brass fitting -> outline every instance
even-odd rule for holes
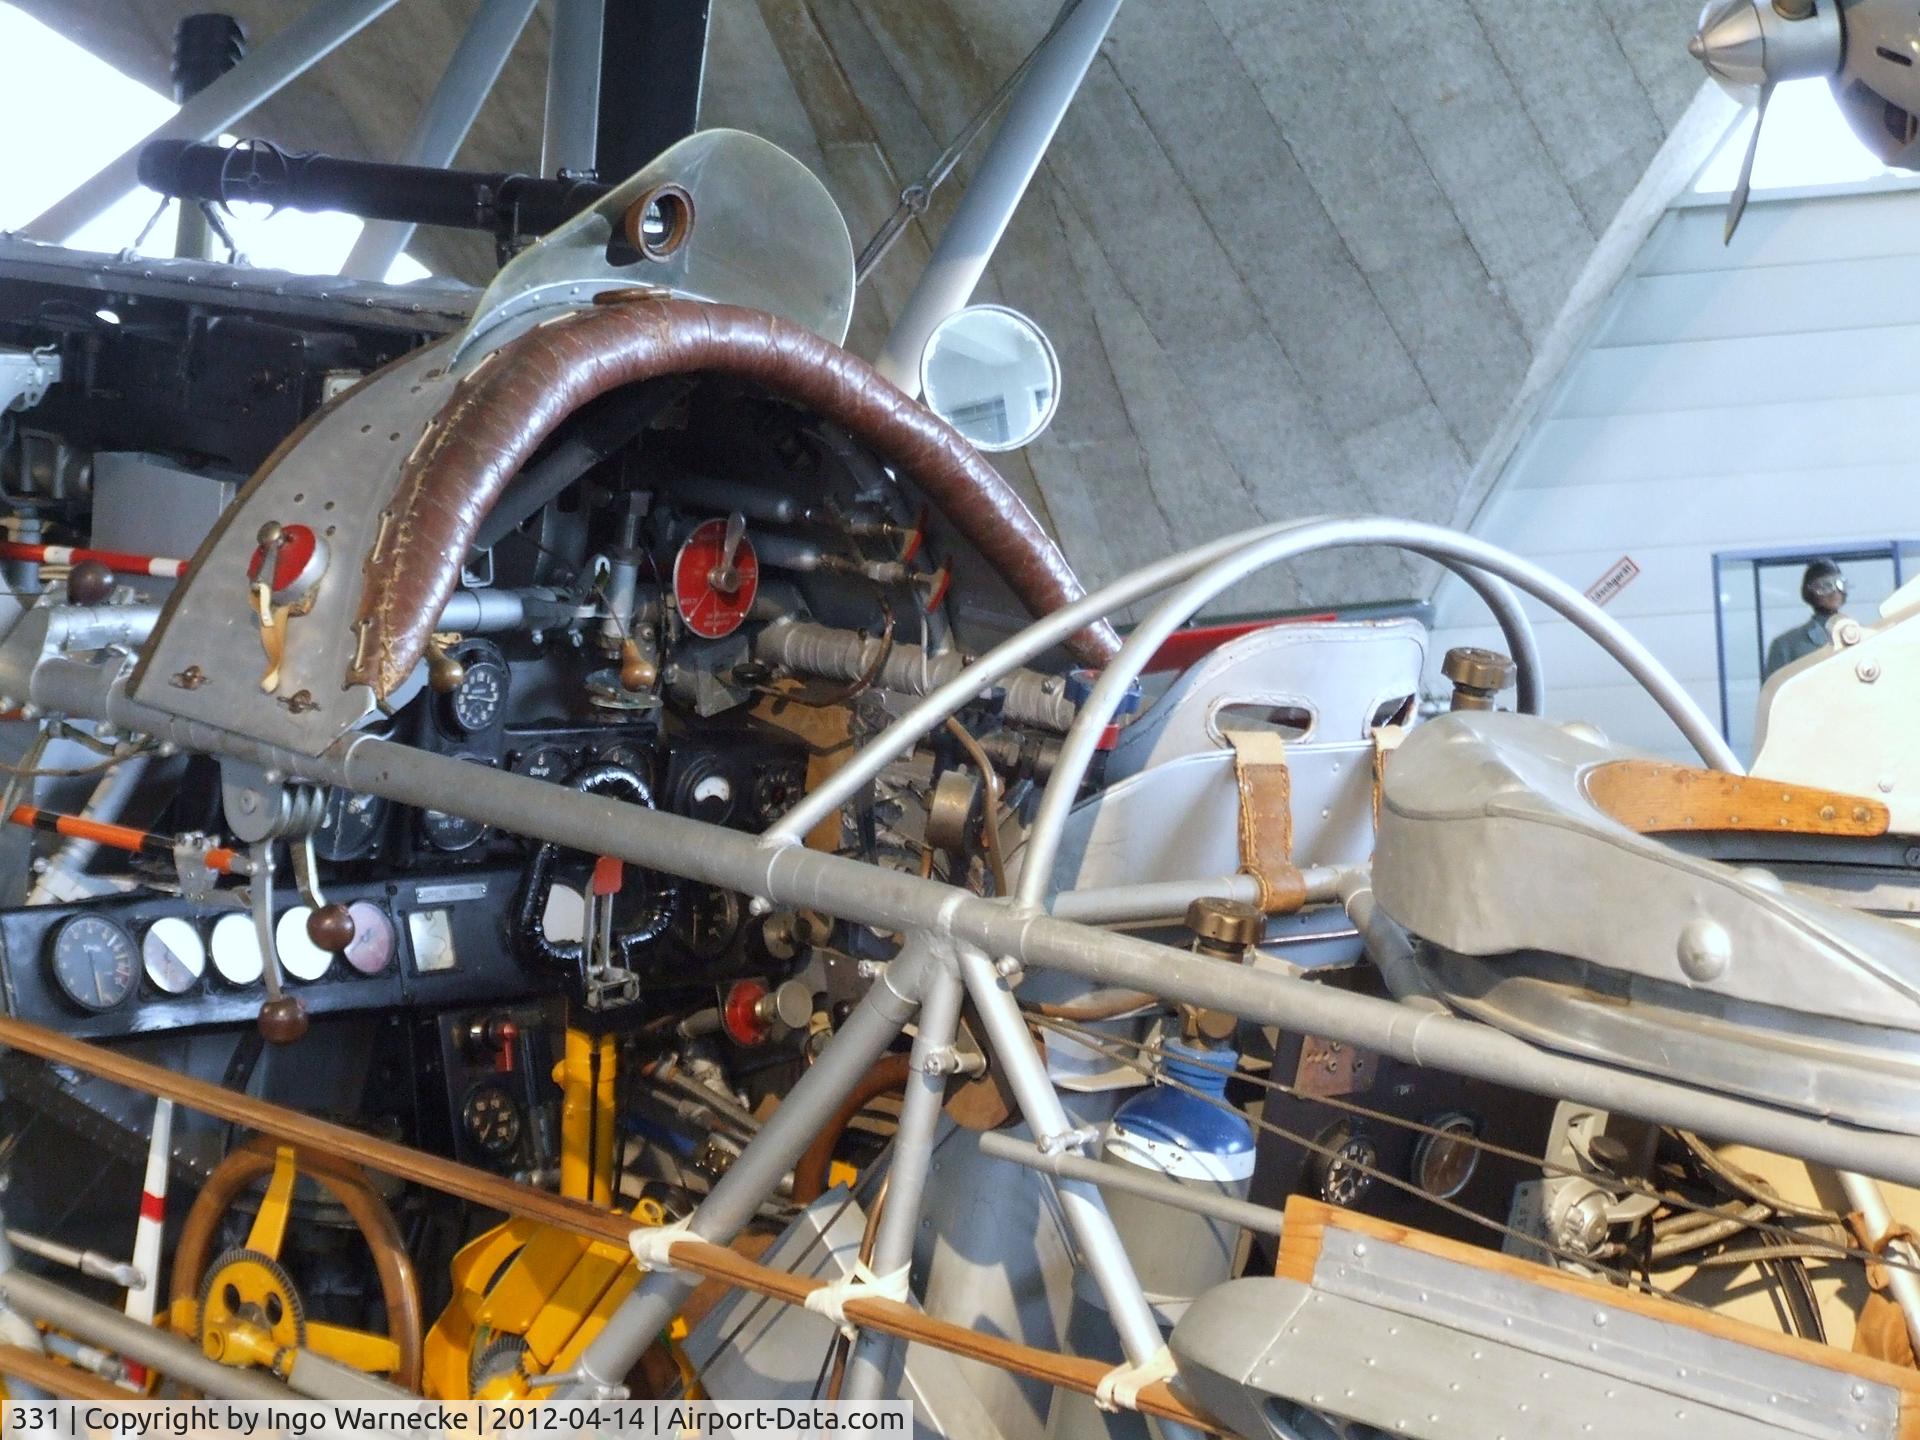
[[[1440,669],[1453,688],[1450,706],[1452,710],[1490,711],[1494,708],[1496,697],[1513,683],[1516,666],[1511,658],[1498,652],[1478,647],[1456,647],[1447,651]]]

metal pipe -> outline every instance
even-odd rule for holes
[[[95,716],[205,754],[226,754],[292,775],[471,818],[592,854],[603,854],[791,906],[807,907],[891,930],[924,930],[1104,985],[1135,989],[1360,1046],[1406,1061],[1614,1110],[1904,1184],[1920,1185],[1920,1137],[1864,1129],[1546,1051],[1484,1024],[1333,989],[1296,977],[1203,961],[1173,947],[1076,924],[943,884],[796,845],[769,848],[751,836],[369,736],[351,735],[323,757],[311,757],[173,716],[127,698],[119,675],[87,662],[55,657],[35,669],[32,699],[49,712]]]
[[[794,844],[861,792],[884,768],[975,696],[1092,622],[1204,570],[1208,565],[1270,538],[1357,521],[1312,517],[1257,528],[1248,534],[1220,538],[1143,567],[1072,604],[1055,611],[1002,642],[950,680],[943,681],[764,833],[764,843]],[[1451,531],[1403,522],[1377,521],[1381,526],[1403,524],[1421,534],[1409,547],[1461,574],[1475,563],[1439,553],[1424,542],[1430,536],[1463,539]],[[1535,654],[1529,622],[1516,603],[1501,619],[1503,631],[1512,631],[1515,654]],[[1602,630],[1618,630],[1598,609],[1577,596],[1590,614],[1568,615],[1584,630],[1595,616]],[[1483,545],[1484,552],[1509,561],[1545,582],[1558,586],[1559,581],[1496,548]],[[1539,592],[1515,575],[1506,577],[1533,593]],[[1663,677],[1665,672],[1653,663],[1653,671]]]
[[[1538,715],[1545,711],[1544,667],[1534,634],[1511,588],[1498,577],[1470,567],[1455,568],[1455,573],[1481,600],[1496,619],[1511,658],[1516,662],[1515,708],[1521,713]],[[1425,555],[1441,564],[1445,563],[1439,556]]]
[[[1250,904],[1262,903],[1262,883],[1250,873],[1242,872],[1207,879],[1151,882],[1133,886],[1101,887],[1059,892],[1053,896],[1048,911],[1056,918],[1086,924],[1118,924],[1184,917],[1190,903],[1199,898],[1223,898]],[[1314,866],[1302,870],[1308,904],[1324,903],[1338,898],[1340,884],[1350,867]]]
[[[198,1345],[75,1294],[54,1282],[13,1268],[0,1277],[0,1301],[13,1309],[205,1392],[226,1399],[283,1403],[292,1398],[289,1388],[256,1372],[225,1365],[204,1355]]]
[[[921,697],[960,675],[968,667],[964,655],[951,651],[930,655],[919,644],[889,643],[878,637],[805,621],[782,619],[764,628],[754,642],[754,658],[819,678],[852,683],[871,675],[878,688]],[[1012,670],[998,681],[1006,690],[1004,715],[1018,725],[1036,725],[1064,734],[1078,708],[1067,698],[1061,677],[1021,668]]]
[[[81,875],[100,848],[101,840],[78,834],[64,839],[33,883],[25,903],[31,905],[80,900],[95,892],[86,887]],[[97,784],[79,815],[84,820],[115,824],[145,776],[149,762],[144,756],[131,756],[109,769]]]
[[[1043,1152],[1030,1143],[1001,1132],[987,1131],[977,1137],[981,1153],[1059,1178],[1084,1180],[1106,1190],[1118,1190],[1274,1237],[1282,1234],[1283,1212],[1197,1186],[1184,1185],[1138,1167],[1115,1165],[1065,1151]]]
[[[1859,1213],[1867,1233],[1865,1239],[1871,1249],[1884,1242],[1888,1250],[1905,1264],[1885,1267],[1889,1286],[1904,1315],[1909,1335],[1916,1352],[1920,1354],[1920,1273],[1911,1267],[1920,1259],[1912,1243],[1897,1225],[1877,1182],[1861,1174],[1842,1170],[1838,1176],[1849,1206]]]
[[[951,957],[943,957],[927,977],[910,1058],[910,1075],[892,1146],[886,1195],[872,1249],[871,1270],[882,1277],[911,1263],[951,1062],[964,988]],[[853,1345],[841,1397],[851,1402],[880,1400],[896,1342],[890,1337],[864,1329]]]
[[[819,1056],[689,1218],[690,1237],[725,1245],[756,1215],[762,1202],[772,1196],[842,1096],[891,1045],[916,1009],[932,958],[926,936],[911,936]],[[616,1309],[579,1359],[580,1380],[566,1387],[561,1398],[580,1398],[613,1391],[692,1291],[697,1279],[666,1268],[652,1271]]]
[[[1036,54],[1026,77],[1011,98],[1004,116],[875,363],[878,370],[910,396],[919,395],[921,355],[936,327],[969,300],[1113,22],[1123,0],[1079,0]]]
[[[59,243],[137,186],[139,151],[150,141],[164,139],[212,141],[396,4],[399,0],[317,0],[294,21],[259,45],[237,65],[183,104],[175,115],[37,216],[21,232],[29,238]]]
[[[541,175],[552,179],[564,171],[585,174],[596,169],[601,63],[605,0],[557,0],[550,35],[549,61],[540,160]]]
[[[307,1349],[295,1349],[287,1378],[287,1386],[296,1393],[312,1399],[370,1404],[391,1404],[397,1402],[417,1402],[420,1398],[416,1393]]]
[[[1042,1144],[1067,1143],[1074,1129],[1045,1066],[1034,1049],[1020,1008],[983,951],[963,944],[958,950],[960,970],[998,1065],[1029,1128]],[[1082,1181],[1062,1178],[1054,1182],[1060,1205],[1079,1248],[1081,1261],[1098,1286],[1128,1362],[1140,1366],[1156,1355],[1164,1343],[1159,1326],[1099,1191]]]
[[[1319,550],[1385,545],[1475,566],[1521,587],[1575,622],[1627,668],[1676,724],[1710,767],[1739,774],[1742,767],[1705,713],[1643,645],[1584,595],[1538,567],[1476,538],[1434,526],[1373,518],[1354,518],[1323,522],[1252,541],[1223,562],[1192,575],[1128,636],[1120,652],[1101,673],[1064,742],[1028,834],[1016,898],[1025,905],[1038,905],[1048,891],[1069,815],[1104,733],[1138,676],[1168,637],[1224,590],[1270,565]]]
[[[492,89],[536,5],[538,0],[481,0],[401,151],[400,162],[413,166],[450,167],[479,112]],[[376,220],[365,224],[339,273],[351,278],[381,282],[403,253],[416,228],[410,221]]]
[[[103,1280],[123,1288],[142,1288],[146,1278],[142,1271],[129,1263],[93,1250],[83,1249],[9,1227],[5,1231],[6,1240],[15,1247],[91,1278]]]

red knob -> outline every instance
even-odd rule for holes
[[[745,1047],[756,1047],[766,1042],[772,1034],[772,1027],[761,1013],[761,1003],[767,993],[765,986],[753,980],[739,980],[730,987],[721,1008],[722,1028],[735,1043]]]

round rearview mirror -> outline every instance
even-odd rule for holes
[[[998,304],[966,307],[943,320],[930,336],[922,355],[920,378],[924,403],[982,451],[1007,451],[1026,446],[1047,428],[1058,406],[1060,382],[1059,360],[1046,336],[1028,316]]]

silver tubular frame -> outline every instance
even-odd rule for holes
[[[596,163],[601,75],[601,53],[606,0],[557,0],[551,33],[540,164],[541,175],[552,177],[564,170],[582,173],[593,171]]]
[[[236,66],[190,99],[171,118],[37,216],[20,232],[30,238],[58,243],[111,206],[138,184],[137,166],[140,150],[153,140],[174,139],[204,142],[214,139],[397,4],[400,0],[316,0],[300,17],[262,42]]]
[[[885,1276],[910,1263],[949,1072],[947,1064],[958,1029],[963,987],[950,951],[942,955],[924,990],[909,1064],[911,1073],[893,1142],[884,1205],[875,1235],[870,1268],[876,1276]],[[880,1399],[896,1344],[891,1338],[863,1330],[850,1354],[841,1396],[846,1400],[869,1401]]]
[[[1029,73],[1009,101],[1005,115],[874,363],[877,370],[910,396],[919,396],[922,353],[937,325],[968,302],[1120,9],[1123,0],[1066,0],[1070,10],[1055,33],[1035,55]]]
[[[1167,588],[1264,539],[1327,526],[1361,524],[1402,526],[1411,522],[1312,517],[1262,526],[1249,533],[1215,540],[1145,566],[1016,633],[920,700],[763,835],[764,844],[795,845],[816,825],[830,817],[949,716],[992,685],[1083,628],[1117,610]],[[1496,618],[1515,658],[1538,657],[1531,626],[1510,588],[1496,579],[1481,592],[1496,609]],[[1574,614],[1567,617],[1595,638],[1615,634],[1633,644],[1603,613],[1588,605],[1598,622],[1599,634]],[[1503,552],[1487,548],[1546,584],[1559,585],[1556,579]],[[1472,565],[1436,554],[1430,556],[1463,576]],[[1415,527],[1428,536],[1467,538],[1437,527]],[[1647,656],[1649,670],[1672,684],[1665,671]],[[1507,576],[1532,594],[1540,593],[1524,579]],[[1404,547],[1428,554],[1416,544]],[[1397,543],[1384,539],[1364,543]]]
[[[418,166],[450,167],[539,0],[482,0],[398,157],[401,163]],[[343,276],[379,282],[400,257],[418,227],[403,221],[373,220],[366,222],[340,271]]]
[[[891,1185],[902,1187],[883,1227],[882,1267],[908,1252],[926,1177],[921,1122],[933,1119],[933,1064],[962,984],[978,1009],[991,1047],[1043,1152],[1073,1152],[1079,1144],[1010,989],[1020,966],[1041,967],[1330,1037],[1394,1057],[1774,1149],[1835,1168],[1920,1184],[1920,1137],[1867,1131],[1537,1048],[1507,1033],[1424,1006],[1336,991],[1293,976],[1222,965],[1171,947],[1050,916],[1028,897],[994,898],[769,837],[754,837],[363,735],[348,735],[317,760],[153,708],[126,695],[127,658],[109,651],[104,662],[53,655],[34,668],[30,699],[39,712],[102,719],[174,746],[247,760],[276,780],[298,777],[462,815],[546,841],[903,933],[908,941],[782,1106],[689,1219],[693,1235],[724,1244],[772,1193],[827,1115],[926,1003],[911,1112]],[[876,770],[1002,672],[1058,642],[1104,608],[1189,580],[1138,632],[1082,710],[1075,731],[1099,727],[1118,678],[1213,590],[1262,563],[1330,545],[1403,544],[1458,566],[1479,566],[1565,612],[1649,686],[1684,726],[1699,716],[1673,697],[1678,687],[1639,645],[1558,581],[1488,545],[1432,527],[1380,520],[1317,520],[1211,545],[1154,566],[1017,635],[912,710],[840,772]],[[1161,1335],[1097,1190],[1063,1168],[1054,1179],[1078,1249],[1101,1289],[1130,1363],[1141,1364],[1160,1349]],[[689,1278],[660,1269],[638,1286],[582,1358],[579,1393],[612,1391],[691,1289]],[[888,1351],[870,1343],[856,1352],[855,1393],[871,1392]],[[1327,871],[1317,888],[1332,899],[1344,888],[1341,872]],[[1072,793],[1069,779],[1046,796],[1056,812]]]
[[[1046,898],[1069,814],[1105,730],[1148,661],[1173,632],[1225,589],[1274,563],[1324,549],[1379,545],[1409,548],[1428,557],[1475,567],[1519,586],[1577,624],[1614,656],[1655,699],[1711,768],[1738,774],[1744,770],[1709,718],[1646,648],[1587,598],[1544,570],[1473,537],[1420,523],[1365,518],[1322,522],[1253,540],[1218,565],[1193,575],[1129,636],[1118,655],[1103,670],[1062,744],[1027,838],[1016,898],[1022,905],[1040,906]]]

